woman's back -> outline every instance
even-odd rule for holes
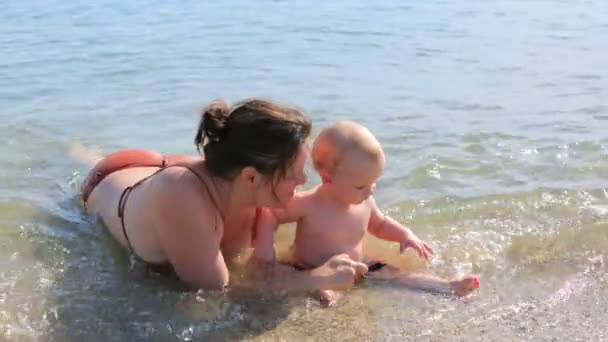
[[[87,210],[100,216],[112,235],[125,247],[132,248],[132,252],[145,261],[151,263],[164,263],[168,261],[165,253],[156,227],[158,212],[154,207],[161,196],[167,196],[162,189],[171,188],[173,182],[188,182],[193,189],[204,186],[198,177],[185,167],[175,166],[166,167],[133,167],[114,172],[105,177],[94,189],[87,202]],[[183,199],[179,197],[171,199],[177,202]],[[118,215],[122,212],[122,218]],[[131,191],[126,189],[132,187]]]

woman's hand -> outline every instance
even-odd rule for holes
[[[244,277],[237,279],[231,276],[231,282],[230,286],[234,288],[247,288],[260,290],[266,293],[309,293],[310,291],[325,290],[348,290],[354,285],[355,281],[362,277],[368,270],[365,264],[352,260],[347,254],[341,254],[333,257],[322,265],[314,269],[304,271],[300,270],[296,270],[293,266],[279,263],[267,263],[251,258],[247,270]]]
[[[354,261],[346,254],[341,254],[333,257],[327,261],[327,262],[311,271],[312,275],[321,279],[322,285],[318,288],[340,290],[345,290],[349,289],[354,285],[355,281],[363,276],[368,271],[367,266],[363,263]]]

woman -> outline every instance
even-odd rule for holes
[[[221,288],[229,284],[230,277],[226,263],[245,248],[250,247],[259,221],[264,219],[265,207],[283,207],[293,197],[296,186],[305,183],[304,166],[307,154],[304,144],[310,133],[311,125],[305,115],[296,109],[260,100],[247,100],[230,108],[222,101],[213,102],[203,111],[195,139],[196,149],[204,151],[204,157],[164,156],[146,150],[124,150],[106,157],[96,165],[82,185],[82,202],[87,211],[99,215],[115,239],[144,261],[156,265],[169,264],[180,279],[194,288]],[[265,279],[265,287],[290,291],[305,291],[330,288],[343,289],[352,286],[355,277],[367,271],[366,266],[341,255],[310,271],[298,272],[286,266],[274,265],[272,279]]]

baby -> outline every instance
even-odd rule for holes
[[[368,264],[368,278],[392,279],[410,288],[464,296],[479,286],[479,279],[473,274],[460,279],[447,280],[429,275],[402,272],[398,268],[382,263],[369,261],[363,254],[363,241],[366,231],[383,240],[400,243],[400,251],[412,247],[421,257],[428,258],[433,252],[430,246],[419,238],[408,228],[382,213],[377,206],[372,195],[375,189],[376,181],[383,172],[385,157],[380,144],[368,129],[356,123],[348,121],[341,121],[323,130],[314,142],[312,154],[315,169],[319,173],[322,183],[314,188],[304,192],[297,193],[286,208],[282,210],[274,210],[271,218],[263,220],[257,229],[257,238],[254,244],[254,257],[263,261],[272,261],[275,257],[272,235],[279,223],[297,222],[297,228],[291,252],[292,256],[291,264],[300,269],[313,268],[324,263],[333,256],[339,254],[347,254],[354,260]],[[339,297],[338,293],[330,291],[321,291],[320,298],[323,304],[332,305]]]

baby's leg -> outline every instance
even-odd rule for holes
[[[468,294],[479,287],[480,283],[478,277],[474,275],[470,275],[460,278],[448,280],[435,276],[427,274],[404,272],[391,265],[387,265],[377,272],[368,273],[367,278],[376,279],[394,280],[400,284],[412,289],[449,294],[453,294],[457,296],[464,296]]]

